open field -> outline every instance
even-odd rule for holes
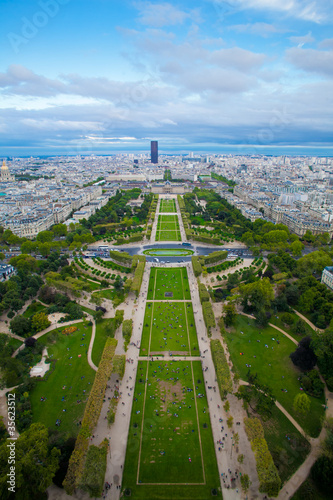
[[[185,267],[179,268],[152,268],[150,275],[147,300],[191,300],[187,271]]]
[[[227,332],[225,337],[234,367],[238,370],[241,379],[246,380],[250,368],[252,374],[257,374],[259,382],[270,387],[277,399],[311,437],[317,437],[321,429],[321,419],[324,414],[324,398],[320,399],[309,396],[311,401],[310,412],[305,416],[300,416],[293,410],[293,402],[296,395],[300,393],[300,386],[298,379],[300,373],[290,360],[289,356],[296,348],[295,344],[281,333],[271,327],[259,329],[251,319],[238,314],[234,327],[231,332]]]
[[[33,422],[41,422],[51,429],[66,433],[70,436],[76,436],[79,429],[78,424],[83,415],[86,402],[96,373],[89,365],[87,359],[87,353],[92,331],[91,327],[84,327],[82,323],[78,323],[78,328],[74,333],[67,335],[59,333],[56,341],[51,340],[56,331],[62,332],[64,327],[54,330],[43,337],[43,341],[46,345],[49,356],[56,360],[55,370],[51,373],[46,381],[39,381],[30,394],[33,416]],[[59,426],[55,426],[58,418],[61,422]]]
[[[92,351],[92,360],[94,364],[98,367],[104,348],[107,337],[109,336],[113,337],[113,335],[110,335],[107,329],[108,324],[110,323],[110,319],[104,318],[100,322],[96,323],[96,329],[95,338]]]
[[[179,224],[177,215],[159,215],[158,219],[156,237],[156,241],[180,241],[181,239]]]
[[[282,482],[282,484],[288,480],[296,471],[304,461],[310,451],[310,444],[299,432],[283,413],[275,406],[273,406],[271,419],[262,421],[265,437],[270,451]]]
[[[192,306],[191,302],[148,302],[145,313],[141,345],[140,355],[149,355],[149,353],[166,352],[178,352],[185,355],[199,356],[199,350],[195,324]]]
[[[222,498],[219,488],[219,480],[203,376],[200,362],[174,361],[165,362],[159,361],[152,362],[139,361],[128,440],[123,480],[125,494],[130,492],[131,498],[148,500],[191,499],[206,500],[212,496],[212,490],[216,488],[216,498]]]
[[[162,213],[176,213],[176,204],[174,199],[169,200],[163,199],[161,199],[160,203],[160,207],[159,212]]]
[[[39,302],[33,302],[35,303],[31,303],[24,312],[23,315],[24,317],[29,318],[35,314],[40,312],[42,311],[46,312],[46,307],[42,304]]]

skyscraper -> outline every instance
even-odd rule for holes
[[[158,141],[151,141],[151,163],[153,163],[157,164],[158,162]]]

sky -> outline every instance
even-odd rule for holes
[[[149,151],[149,140],[159,140],[159,150],[166,153],[196,151],[236,152],[285,151],[288,147],[303,154],[309,151],[333,155],[333,0],[183,0],[167,2],[136,0],[0,0],[1,33],[0,38],[0,156],[14,156],[60,154],[83,154]]]

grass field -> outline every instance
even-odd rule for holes
[[[296,471],[304,461],[310,450],[310,444],[297,430],[284,414],[275,406],[272,408],[272,415],[270,419],[262,422],[264,430],[265,438],[282,482],[282,484],[288,480]]]
[[[30,304],[24,312],[23,315],[24,317],[29,318],[35,314],[40,312],[43,311],[45,312],[46,311],[46,307],[40,303],[39,302],[35,302],[35,303]]]
[[[147,300],[191,300],[187,271],[185,267],[180,268],[152,268],[150,275]],[[165,296],[166,292],[168,294],[172,294],[172,296]]]
[[[76,436],[79,430],[78,423],[82,418],[86,402],[96,373],[88,364],[87,353],[92,331],[91,327],[84,327],[83,323],[79,323],[75,332],[68,335],[59,334],[58,338],[55,342],[50,340],[54,335],[54,331],[62,331],[64,327],[53,331],[43,337],[43,341],[46,345],[49,356],[56,360],[55,370],[50,375],[47,380],[38,382],[30,395],[33,414],[33,422],[41,422],[51,429],[66,433],[70,436]],[[59,427],[55,426],[57,418],[62,422]],[[46,398],[43,402],[40,398]]]
[[[282,322],[281,317],[282,313],[278,313],[277,315],[272,315],[269,322],[277,326],[285,331],[294,338],[298,342],[301,340],[302,336],[298,335],[293,332],[293,325],[286,325],[286,324]],[[313,333],[313,329],[306,323],[303,321],[307,333],[304,335],[310,335]],[[299,320],[301,319],[295,313],[291,312],[290,314],[291,314],[294,320],[294,324]]]
[[[177,215],[159,215],[158,219],[156,237],[156,241],[181,241],[180,229]]]
[[[289,355],[296,349],[296,345],[289,339],[270,326],[260,330],[251,319],[238,315],[232,332],[227,332],[225,336],[233,364],[240,374],[241,379],[247,380],[247,375],[250,368],[252,374],[257,373],[259,382],[270,387],[277,399],[311,437],[317,437],[321,429],[321,419],[324,414],[324,399],[310,397],[311,405],[308,415],[300,416],[293,410],[293,402],[296,395],[300,393],[300,386],[298,379],[300,373],[290,360]]]
[[[159,212],[162,213],[176,213],[176,204],[174,199],[169,200],[163,199],[161,199],[160,203],[160,207]]]
[[[92,360],[94,364],[98,367],[103,351],[107,337],[110,336],[107,332],[107,326],[111,319],[102,319],[100,322],[96,323],[96,331],[95,338],[92,351]]]
[[[149,355],[149,353],[154,353],[167,351],[170,352],[179,352],[183,355],[199,356],[199,350],[195,324],[192,306],[191,302],[148,302],[146,308],[142,335],[140,355]]]
[[[149,500],[190,499],[206,500],[212,497],[212,490],[216,488],[216,498],[222,498],[219,488],[219,478],[216,461],[201,363],[182,361],[156,362],[139,361],[128,440],[123,480],[123,487],[125,494],[130,492],[131,498]]]

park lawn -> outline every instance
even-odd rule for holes
[[[161,230],[156,232],[156,241],[181,241],[181,238],[180,231],[167,231]]]
[[[42,304],[38,302],[31,304],[27,307],[27,308],[23,314],[24,317],[29,318],[35,314],[40,312],[43,311],[45,312],[46,311],[46,307]]]
[[[176,205],[175,200],[163,200],[162,198],[160,205],[159,212],[162,213],[175,213],[176,211]]]
[[[101,284],[100,283],[96,283],[87,279],[84,279],[83,277],[81,278],[77,278],[77,280],[80,284],[84,285],[84,290],[90,292],[92,292],[96,290],[100,290],[101,286]]]
[[[301,340],[302,336],[295,334],[292,330],[293,325],[289,326],[282,322],[281,318],[281,314],[284,314],[280,312],[276,315],[272,315],[269,322],[277,326],[285,331],[290,335],[298,342]],[[314,332],[312,328],[303,320],[305,326],[307,331],[306,335],[310,335]],[[300,318],[294,313],[289,313],[293,316],[294,320],[294,325]]]
[[[206,500],[212,496],[212,490],[216,488],[216,497],[221,499],[220,484],[212,435],[207,401],[201,363],[184,361],[154,362],[139,361],[126,453],[123,481],[123,491],[131,489],[131,498],[149,500]],[[144,382],[148,377],[149,383]]]
[[[164,223],[173,222],[178,223],[178,215],[160,215],[158,219],[158,223]]]
[[[148,302],[145,313],[141,345],[140,355],[149,355],[149,353],[154,353],[167,351],[170,352],[179,352],[183,355],[199,356],[199,349],[195,324],[192,306],[191,302]]]
[[[108,289],[100,291],[94,293],[94,296],[97,296],[103,299],[106,299],[111,301],[116,297],[114,296],[119,295],[119,291],[117,291],[113,288],[109,288],[111,289]]]
[[[87,307],[80,305],[80,306],[82,310],[83,311],[90,315],[94,317],[95,316],[97,311],[95,309],[91,309]]]
[[[282,485],[291,477],[305,460],[310,450],[310,444],[299,432],[282,412],[275,406],[272,408],[272,417],[268,420],[262,420],[265,437],[271,454],[280,476]]]
[[[177,256],[181,257],[184,256],[193,255],[195,251],[191,250],[181,249],[173,248],[175,249],[156,249],[144,250],[143,253],[144,255],[157,256],[155,257],[164,256]]]
[[[300,386],[298,379],[300,373],[290,360],[289,356],[296,349],[296,345],[289,339],[272,327],[267,327],[260,330],[251,319],[238,314],[234,327],[231,332],[227,332],[225,336],[233,364],[239,373],[241,379],[246,380],[249,369],[246,365],[251,365],[250,369],[252,374],[257,374],[259,382],[270,387],[275,397],[311,437],[317,437],[321,429],[321,420],[324,415],[324,396],[320,399],[309,396],[311,401],[310,412],[305,416],[301,416],[294,411],[293,402],[296,395],[300,393]]]
[[[187,271],[186,267],[182,267],[178,268],[152,268],[150,274],[148,292],[147,300],[191,300]],[[165,293],[172,293],[172,297],[165,297]]]
[[[59,333],[56,341],[51,341],[55,331],[61,332],[65,327],[56,329],[44,336],[43,341],[46,345],[49,357],[56,360],[55,368],[45,381],[40,380],[30,394],[33,416],[33,422],[40,422],[50,429],[66,433],[67,437],[75,437],[79,429],[78,425],[82,418],[87,400],[93,383],[96,372],[89,365],[87,359],[87,353],[92,331],[92,327],[85,327],[83,323],[75,324],[78,328],[74,333],[67,335]],[[55,424],[58,418],[62,422],[58,428]],[[46,398],[45,402],[40,400]],[[80,399],[81,403],[77,403]]]
[[[9,338],[8,345],[13,348],[14,351],[18,349],[23,343],[23,342],[18,339],[10,337]]]
[[[92,361],[98,368],[107,337],[115,335],[110,335],[107,331],[107,326],[111,319],[106,318],[99,321],[101,322],[96,323],[96,329],[95,338],[92,351]]]
[[[173,222],[163,222],[158,224],[157,226],[157,230],[169,231],[174,230],[179,230],[178,220]]]

